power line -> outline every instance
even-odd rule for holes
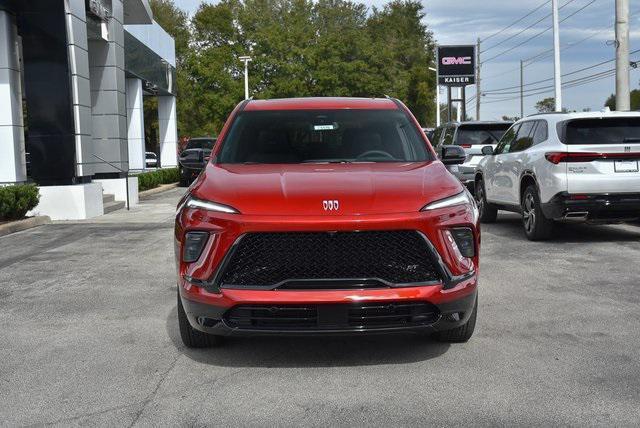
[[[563,81],[563,85],[566,85],[580,81],[583,79],[591,78],[599,75],[610,74],[615,71],[615,69],[611,69],[605,71],[582,77],[564,82]],[[531,88],[522,92],[527,93],[536,93],[539,91],[548,92],[555,87],[552,85],[546,85],[548,86],[543,86],[535,88]],[[491,93],[482,95],[484,96],[503,96],[507,95],[520,94],[520,91],[514,91],[512,92],[507,92],[496,94],[497,93],[491,94]],[[519,96],[515,97],[519,99]]]
[[[548,14],[526,27],[514,34],[491,46],[487,48],[480,53],[486,52],[518,36],[528,30],[534,27],[548,18],[552,16],[552,14]],[[562,9],[575,1],[576,0],[569,0],[558,9]]]
[[[522,21],[536,12],[546,5],[551,1],[549,0],[545,0],[545,1],[535,8],[533,9],[523,16],[502,29],[490,35],[482,40],[482,42],[484,42],[498,35],[511,28],[515,25]]]
[[[552,27],[550,26],[519,43],[506,50],[483,61],[484,64],[514,50],[523,45],[540,36],[550,30]],[[598,0],[592,0],[580,8],[570,14],[566,17],[559,22],[564,22],[579,13],[585,9],[590,6]],[[568,0],[571,1],[575,0]]]
[[[561,48],[561,52],[572,48],[586,41],[591,39],[597,35],[609,31],[613,31],[612,28],[615,22],[612,22],[609,26],[601,28],[602,29],[596,31],[580,40],[573,42]],[[532,64],[540,61],[552,55],[553,51],[553,48],[543,51],[525,60],[524,66],[526,67]],[[483,76],[483,80],[491,79],[496,77],[500,77],[520,70],[520,66],[486,76]],[[640,13],[640,8],[630,13],[633,15]]]
[[[562,84],[563,88],[567,89],[580,86],[600,80],[610,77],[615,76],[615,68],[609,70],[569,81]],[[484,101],[483,104],[487,104],[500,103],[519,99],[521,96],[515,96],[513,97],[509,97],[498,99],[493,99],[488,101]],[[542,90],[523,95],[524,99],[529,97],[553,92],[553,88],[552,86],[548,89]]]
[[[562,77],[566,77],[601,66],[602,65],[615,61],[615,58],[609,60],[603,61],[599,63],[569,72],[562,75]],[[520,85],[514,85],[514,86],[492,89],[483,92],[483,94],[499,94],[505,90],[516,89],[520,88]],[[547,78],[525,84],[525,87],[534,85],[554,80],[554,78]],[[630,52],[630,55],[640,52],[640,49]]]
[[[610,26],[606,27],[594,32],[588,36],[575,42],[570,43],[566,45],[559,50],[563,51],[572,48],[586,41],[591,39],[597,35],[606,31],[612,31],[611,28],[613,26],[613,22]],[[525,62],[524,66],[526,67],[532,64],[540,61],[552,55],[553,53],[553,48],[544,51],[523,61]]]

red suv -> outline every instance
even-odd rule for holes
[[[234,110],[218,138],[208,165],[179,203],[175,226],[176,257],[178,268],[178,317],[181,336],[187,347],[202,347],[215,344],[220,336],[271,334],[353,334],[409,331],[434,333],[444,341],[467,341],[472,335],[476,320],[480,232],[476,204],[466,189],[442,164],[464,162],[464,151],[456,146],[449,146],[439,161],[411,111],[395,99],[307,98],[295,99],[244,101]]]

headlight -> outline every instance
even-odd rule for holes
[[[471,205],[472,209],[476,209],[475,201],[471,195],[465,188],[462,192],[453,196],[447,198],[432,202],[423,207],[420,211],[424,211],[456,206],[461,205]]]
[[[210,211],[226,213],[233,214],[239,214],[239,211],[232,207],[214,202],[198,199],[190,195],[185,204],[186,207],[191,208],[202,209]]]

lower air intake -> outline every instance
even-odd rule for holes
[[[435,306],[424,302],[411,303],[395,302],[388,303],[349,304],[289,305],[245,305],[234,307],[225,314],[224,319],[229,326],[234,328],[252,330],[293,331],[350,330],[354,331],[399,328],[405,328],[418,327],[433,324],[439,319],[439,311]]]

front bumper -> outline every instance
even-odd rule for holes
[[[438,209],[407,213],[372,215],[263,216],[219,213],[198,209],[182,208],[176,218],[175,238],[178,273],[178,286],[185,311],[192,326],[200,331],[220,335],[288,334],[296,335],[307,334],[381,333],[399,331],[434,331],[451,329],[463,324],[468,318],[475,302],[479,261],[480,231],[476,213],[471,205],[460,205]],[[412,231],[420,232],[432,248],[440,268],[440,280],[406,285],[370,288],[348,285],[342,287],[335,285],[329,289],[261,289],[220,284],[214,280],[230,250],[244,234],[262,232],[393,231]],[[341,309],[346,306],[376,304],[417,304],[434,305],[436,318],[417,324],[412,322],[405,325],[354,327],[339,322],[329,325],[319,320],[317,328],[257,329],[233,326],[228,320],[229,312],[244,305],[274,306],[287,305],[323,305],[322,313],[327,305],[334,305],[333,315],[339,318]],[[457,257],[444,231],[460,227],[472,228],[475,237],[476,253],[472,259]],[[183,262],[180,257],[185,234],[189,231],[208,231],[210,236],[199,259],[192,263]]]
[[[555,195],[549,202],[541,204],[544,215],[548,218],[559,220],[580,220],[590,222],[610,222],[632,220],[640,218],[640,193],[592,194],[584,194],[574,195],[563,192]]]
[[[209,293],[202,288],[183,283],[180,287],[181,300],[189,321],[193,328],[206,333],[225,336],[286,335],[331,335],[354,334],[376,334],[402,332],[423,332],[427,333],[452,329],[464,324],[469,319],[477,297],[477,280],[475,276],[446,291],[441,285],[392,289],[288,291],[222,290],[220,294]],[[404,325],[353,326],[339,320],[324,320],[320,317],[310,325],[301,328],[255,327],[248,325],[240,327],[234,325],[229,319],[230,312],[236,307],[250,305],[275,308],[283,305],[329,307],[339,314],[341,308],[347,309],[352,307],[370,304],[391,305],[401,306],[410,303],[426,303],[434,308],[433,317],[417,322],[409,322]]]

